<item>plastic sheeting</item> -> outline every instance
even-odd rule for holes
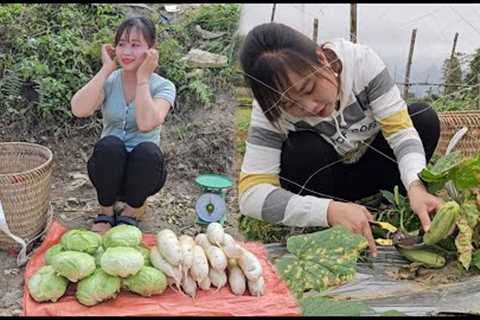
[[[392,275],[402,267],[409,266],[409,262],[399,255],[398,251],[392,247],[379,247],[379,254],[377,258],[357,263],[357,272],[353,280],[339,287],[320,292],[308,292],[304,296],[314,296],[318,295],[327,296],[335,299],[361,302],[367,304],[375,313],[365,315],[377,315],[389,310],[396,310],[410,316],[428,316],[446,314],[480,314],[480,275],[467,277],[464,281],[445,284],[435,283],[427,286],[414,280],[398,280]],[[285,246],[280,244],[266,244],[270,258],[274,259],[287,253]]]
[[[143,297],[123,290],[116,298],[91,307],[81,305],[75,298],[75,284],[71,284],[65,295],[55,303],[37,303],[29,295],[27,286],[28,280],[38,268],[44,265],[44,255],[48,248],[57,243],[66,230],[60,223],[54,221],[50,226],[46,237],[40,247],[35,251],[27,265],[24,277],[25,278],[23,310],[23,316],[76,316],[80,315],[97,316],[231,316],[300,316],[301,312],[294,298],[289,291],[286,285],[275,272],[274,268],[268,258],[267,252],[261,244],[249,242],[243,244],[245,248],[249,250],[258,257],[263,268],[266,286],[265,295],[260,297],[254,297],[247,294],[241,296],[234,296],[227,285],[216,293],[214,289],[206,291],[198,290],[195,300],[168,288],[163,294],[149,297]],[[145,243],[151,246],[155,244],[155,236],[151,234],[146,234],[143,239]]]

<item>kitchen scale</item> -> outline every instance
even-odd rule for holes
[[[195,180],[201,189],[203,194],[198,199],[195,206],[196,214],[196,224],[208,224],[213,222],[217,222],[223,225],[224,223],[227,211],[225,200],[226,191],[232,187],[232,181],[230,177],[224,175],[214,174],[199,175]]]

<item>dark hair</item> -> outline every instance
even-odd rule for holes
[[[287,74],[287,70],[294,70],[298,72],[307,73],[315,71],[317,67],[323,67],[316,53],[317,48],[322,49],[327,59],[332,65],[332,70],[340,74],[341,64],[333,51],[317,45],[314,41],[291,27],[280,23],[265,23],[255,27],[246,36],[240,51],[240,63],[245,74],[245,79],[268,120],[275,125],[282,114],[278,102],[282,95],[276,92],[283,92],[292,85]],[[318,74],[325,77],[323,73]]]
[[[135,17],[131,17],[121,23],[116,32],[114,40],[114,46],[116,46],[120,40],[123,33],[126,32],[127,39],[129,39],[129,35],[131,30],[135,28],[141,32],[149,47],[151,48],[155,43],[156,37],[155,32],[156,34],[155,26],[151,20],[145,17],[141,16],[137,16]]]

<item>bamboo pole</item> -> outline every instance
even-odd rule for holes
[[[318,41],[318,19],[316,18],[314,18],[313,30],[313,34],[312,39],[316,44]]]
[[[405,78],[405,83],[403,95],[404,99],[408,99],[409,83],[410,73],[412,62],[413,53],[415,44],[416,34],[417,29],[413,29],[411,37],[409,53],[407,63]]]
[[[350,38],[352,42],[357,43],[357,5],[356,3],[352,3],[350,6]]]

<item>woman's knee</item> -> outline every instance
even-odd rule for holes
[[[282,168],[287,169],[297,170],[301,168],[306,168],[314,167],[317,169],[322,166],[330,163],[338,159],[338,154],[330,144],[323,138],[314,132],[306,131],[301,131],[299,132],[291,133],[288,138],[284,143],[282,148],[281,159]]]
[[[163,163],[164,157],[159,146],[152,142],[142,142],[136,146],[130,153],[129,158],[135,162],[150,163]]]
[[[95,144],[94,151],[94,155],[99,153],[103,156],[107,155],[110,156],[114,156],[116,155],[121,156],[126,155],[127,150],[126,150],[124,142],[119,138],[115,136],[110,135],[102,138]]]

